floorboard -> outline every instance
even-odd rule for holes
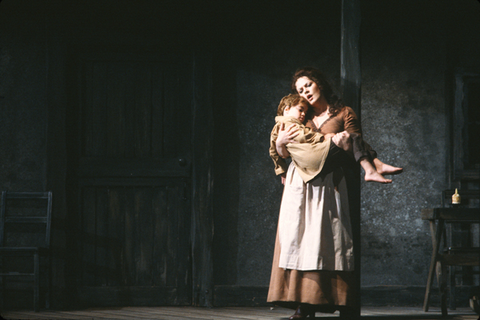
[[[27,311],[9,311],[0,313],[4,319],[30,320],[37,319],[87,320],[125,320],[129,319],[176,320],[277,320],[286,320],[292,314],[292,310],[281,308],[255,307],[198,308],[193,307],[124,307],[120,308],[96,308],[92,309],[63,311],[43,310],[39,312]],[[442,319],[440,309],[431,308],[426,314],[420,307],[411,308],[405,307],[363,307],[362,312],[362,320],[423,320]],[[449,312],[448,320],[479,320],[479,316],[468,308],[460,308]],[[315,318],[325,320],[339,320],[339,313],[330,314],[317,313]]]

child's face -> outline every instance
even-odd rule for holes
[[[284,111],[284,116],[290,116],[295,118],[302,122],[302,124],[305,119],[306,113],[308,109],[308,106],[303,103],[300,103],[296,105],[291,107],[286,107]]]

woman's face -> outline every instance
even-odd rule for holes
[[[319,87],[318,87],[316,83],[307,77],[303,76],[305,77],[302,77],[298,78],[295,84],[296,89],[299,95],[307,99],[312,106],[320,99],[321,95],[321,91]]]

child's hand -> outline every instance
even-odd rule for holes
[[[296,124],[292,124],[286,128],[284,123],[282,123],[279,129],[278,133],[277,142],[277,146],[283,146],[289,143],[295,143],[297,142],[293,139],[298,136],[299,132],[297,131],[299,130],[297,126],[294,125]]]
[[[332,133],[327,133],[329,134],[325,134],[324,137],[325,139],[332,138],[336,135]]]
[[[299,134],[298,129],[298,127],[293,124],[288,127],[285,130],[285,125],[283,122],[280,127],[278,132],[278,136],[276,142],[276,149],[278,154],[283,158],[288,158],[290,155],[286,147],[287,143],[298,143],[293,139]]]

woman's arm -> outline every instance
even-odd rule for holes
[[[349,133],[356,133],[361,135],[362,133],[360,122],[357,117],[354,111],[349,107],[344,107],[347,109],[345,109],[343,118],[344,122],[344,127],[343,129]]]
[[[347,132],[360,134],[362,137],[362,132],[360,122],[352,108],[346,107],[346,112],[344,118],[344,128]],[[377,159],[377,153],[364,139],[363,141],[365,150],[367,151],[372,159]]]

